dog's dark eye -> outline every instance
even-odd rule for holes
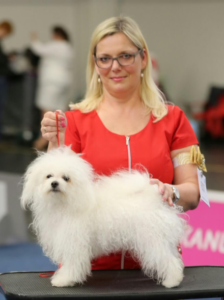
[[[69,181],[69,177],[65,176],[63,176],[63,178],[67,183]]]
[[[52,175],[50,174],[45,177],[48,178],[48,179],[52,177]]]

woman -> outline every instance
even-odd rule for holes
[[[41,57],[41,63],[38,74],[38,84],[36,102],[36,106],[40,109],[43,116],[46,111],[59,109],[66,110],[69,100],[69,95],[71,87],[72,77],[73,50],[70,43],[68,34],[63,27],[55,26],[52,30],[52,41],[46,44],[40,42],[34,33],[32,37],[31,50],[37,55]],[[34,147],[40,150],[47,146],[47,141],[41,137],[34,142]]]
[[[169,205],[173,206],[173,200],[183,207],[184,211],[198,207],[199,193],[196,165],[187,164],[174,168],[171,160],[181,153],[190,152],[191,146],[199,144],[189,123],[184,114],[178,107],[167,105],[164,101],[159,91],[151,78],[151,67],[150,58],[146,43],[138,26],[132,19],[125,17],[119,17],[107,20],[98,26],[93,34],[89,54],[87,70],[87,91],[85,99],[79,104],[71,105],[72,111],[64,113],[59,111],[60,144],[72,145],[74,152],[83,153],[82,157],[92,164],[97,173],[108,175],[121,168],[141,168],[142,164],[153,177],[150,183],[158,185],[164,201],[168,201]],[[138,264],[127,255],[114,254],[108,257],[101,258],[93,263],[93,269],[105,269],[136,268]],[[56,118],[54,112],[47,112],[41,123],[41,130],[44,138],[49,141],[49,150],[58,146],[57,141]]]

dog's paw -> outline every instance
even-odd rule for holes
[[[167,288],[171,288],[179,286],[182,281],[184,276],[183,277],[183,273],[178,273],[180,274],[172,274],[172,276],[167,276],[165,280],[161,284]]]
[[[59,287],[67,287],[74,286],[75,284],[75,282],[70,279],[60,275],[57,275],[52,277],[51,282],[52,286]]]

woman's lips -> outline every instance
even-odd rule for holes
[[[118,77],[112,77],[111,79],[116,82],[119,82],[123,80],[124,78],[125,80],[125,76],[120,76]]]

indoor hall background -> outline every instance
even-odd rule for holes
[[[91,34],[96,25],[109,17],[122,14],[132,17],[139,25],[146,39],[149,49],[158,60],[160,78],[170,101],[184,109],[200,139],[202,151],[205,155],[208,169],[207,179],[208,189],[218,191],[224,191],[224,151],[223,140],[203,139],[203,122],[195,121],[192,117],[192,112],[203,110],[203,104],[207,100],[211,86],[224,86],[223,54],[224,42],[221,36],[224,25],[223,13],[224,9],[224,1],[214,0],[93,0],[31,0],[0,0],[0,20],[9,19],[15,24],[15,33],[4,42],[5,51],[23,51],[29,44],[30,33],[36,30],[43,41],[47,41],[49,37],[48,29],[56,23],[65,26],[69,31],[72,38],[75,57],[74,63],[73,100],[75,101],[83,96],[85,91],[85,76],[87,55]],[[0,225],[0,233],[3,241],[0,250],[0,272],[26,268],[41,269],[53,267],[48,260],[44,260],[40,249],[36,246],[32,233],[26,228],[30,220],[30,215],[21,211],[18,204],[21,187],[18,183],[28,164],[35,156],[32,146],[19,143],[18,136],[22,129],[22,122],[25,117],[22,107],[23,99],[13,96],[12,105],[17,114],[12,116],[16,119],[14,134],[8,138],[0,140],[0,186],[2,211]],[[11,256],[16,253],[14,260]],[[21,242],[25,243],[23,248]],[[7,199],[7,203],[3,199]]]

